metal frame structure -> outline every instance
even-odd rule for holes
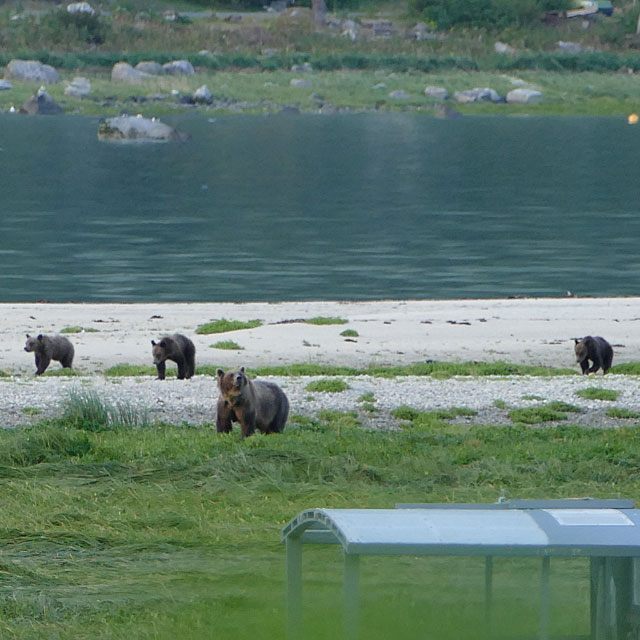
[[[343,590],[343,627],[345,639],[355,640],[358,636],[359,569],[360,557],[368,555],[485,556],[485,607],[487,628],[490,628],[493,580],[493,558],[497,556],[541,557],[540,616],[538,635],[540,640],[549,640],[550,562],[551,557],[585,557],[591,560],[591,640],[621,640],[640,630],[640,621],[635,627],[631,621],[635,610],[640,611],[640,513],[630,500],[569,499],[565,500],[514,500],[488,504],[398,504],[395,509],[309,509],[294,517],[282,530],[282,539],[286,545],[287,585],[287,632],[289,638],[300,637],[303,628],[302,573],[302,544],[341,544],[344,557]]]

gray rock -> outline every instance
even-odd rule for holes
[[[431,29],[427,24],[423,22],[418,22],[414,27],[410,29],[408,33],[409,37],[413,38],[419,41],[430,39],[432,39]]]
[[[12,89],[12,84],[5,80],[0,80],[0,91],[4,90],[8,90]]]
[[[128,62],[119,62],[113,66],[111,74],[111,80],[115,82],[132,84],[136,84],[152,77],[150,74],[135,70]]]
[[[536,90],[525,88],[517,88],[507,93],[506,99],[507,103],[516,104],[525,104],[538,103],[542,101],[542,93]]]
[[[177,60],[170,62],[163,65],[163,68],[167,74],[172,75],[194,75],[195,73],[194,68],[188,60]]]
[[[52,67],[35,60],[25,60],[15,59],[10,61],[7,66],[5,75],[7,79],[24,80],[34,82],[43,82],[49,84],[57,83],[60,79],[56,70]]]
[[[142,141],[161,142],[186,140],[188,136],[155,118],[150,119],[140,116],[131,117],[127,116],[120,116],[106,119],[100,122],[98,129],[98,139],[104,141]]]
[[[517,50],[509,45],[498,41],[494,45],[494,50],[496,53],[510,55],[517,53]]]
[[[23,103],[19,110],[21,114],[34,115],[55,115],[63,113],[63,109],[48,93],[43,85],[36,94]]]
[[[313,70],[312,66],[310,63],[306,62],[304,64],[300,65],[294,65],[291,67],[291,71],[295,73],[308,72],[312,72]]]
[[[378,83],[371,88],[375,90],[387,89],[387,85],[384,83]]]
[[[290,80],[290,86],[296,88],[311,88],[312,84],[311,80],[307,79],[294,79],[296,78]]]
[[[64,91],[65,95],[82,98],[87,97],[90,93],[91,89],[91,85],[89,80],[85,78],[81,77],[75,77],[72,82],[68,84]]]
[[[503,102],[504,98],[500,96],[497,92],[489,88],[474,88],[474,89],[457,92],[454,93],[453,98],[459,103],[466,103],[487,101],[496,102]]]
[[[407,100],[410,98],[409,94],[405,91],[401,89],[400,90],[396,90],[392,91],[388,94],[389,99],[400,100]]]
[[[162,65],[154,61],[140,61],[133,69],[142,73],[154,75],[161,75],[165,73]]]
[[[449,119],[458,119],[463,117],[461,113],[457,111],[452,109],[446,105],[441,104],[436,107],[434,114],[434,116],[438,118]]]
[[[96,12],[92,6],[85,1],[68,4],[66,8],[67,12],[74,14],[77,13],[84,13],[92,16],[96,14]]]
[[[207,104],[212,104],[214,100],[213,94],[210,91],[206,85],[203,85],[194,92],[193,97],[196,103]]]
[[[571,42],[558,41],[556,44],[556,48],[561,51],[569,53],[578,53],[582,51],[581,45]]]
[[[431,98],[440,100],[444,100],[448,98],[448,93],[446,89],[442,87],[432,86],[426,86],[424,92],[425,96]]]

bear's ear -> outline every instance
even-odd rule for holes
[[[240,371],[243,375],[245,372],[245,370],[244,366],[240,368]]]
[[[576,343],[577,345],[580,341],[580,339],[578,338],[574,338],[575,345]]]
[[[220,368],[217,369],[217,374],[218,378],[222,378],[224,375],[224,370]]]
[[[38,341],[42,341],[43,339],[43,335],[41,334],[40,333],[37,337]]]
[[[26,334],[26,337],[27,339],[31,337],[30,336],[29,334]]]
[[[152,338],[151,342],[152,346],[156,346],[156,343]]]

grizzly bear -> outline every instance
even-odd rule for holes
[[[217,369],[218,383],[220,394],[217,405],[217,417],[216,422],[217,432],[229,433],[232,429],[232,422],[236,421],[240,423],[243,438],[250,436],[258,429],[263,433],[279,433],[284,430],[289,410],[289,402],[287,397],[279,386],[271,382],[257,380],[253,381],[248,378],[243,367],[238,371],[229,371],[225,373],[222,369]]]
[[[177,379],[191,378],[195,373],[195,347],[192,341],[182,334],[174,334],[171,336],[165,336],[157,343],[151,339],[153,360],[157,370],[158,375],[157,379],[161,380],[165,380],[166,364],[166,360],[173,360],[177,365]]]
[[[576,361],[580,364],[583,374],[596,373],[601,367],[604,375],[611,367],[613,356],[613,350],[610,344],[603,338],[599,336],[594,337],[587,336],[580,339],[575,339],[575,347]],[[593,364],[589,368],[589,359]]]
[[[52,359],[60,362],[63,368],[71,368],[74,356],[74,348],[72,344],[66,337],[58,335],[49,336],[40,334],[36,337],[31,337],[28,333],[24,351],[35,353],[36,375],[41,375],[48,367]]]

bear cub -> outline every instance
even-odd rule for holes
[[[611,367],[613,356],[613,350],[610,344],[603,338],[599,336],[593,337],[587,336],[580,339],[575,339],[575,347],[576,361],[581,364],[582,374],[588,374],[597,372],[601,367],[604,375]],[[589,360],[593,362],[589,368]]]
[[[41,375],[47,368],[52,360],[59,361],[63,368],[72,368],[72,364],[74,356],[74,348],[71,342],[65,336],[55,335],[51,336],[40,334],[36,337],[31,337],[28,333],[24,351],[35,353],[36,375]]]
[[[158,375],[157,379],[161,380],[165,380],[166,364],[166,360],[174,361],[177,365],[178,370],[177,375],[177,379],[190,379],[195,373],[195,347],[192,341],[182,334],[174,334],[171,336],[165,336],[158,342],[151,340],[152,348],[153,362],[156,367]]]
[[[254,434],[256,428],[263,433],[279,433],[284,430],[289,411],[289,402],[287,397],[280,387],[272,382],[256,380],[249,380],[243,367],[238,371],[229,371],[225,373],[222,369],[217,369],[218,383],[220,393],[217,405],[217,415],[216,422],[217,432],[229,433],[232,429],[232,424],[235,420],[240,423],[243,439]]]

